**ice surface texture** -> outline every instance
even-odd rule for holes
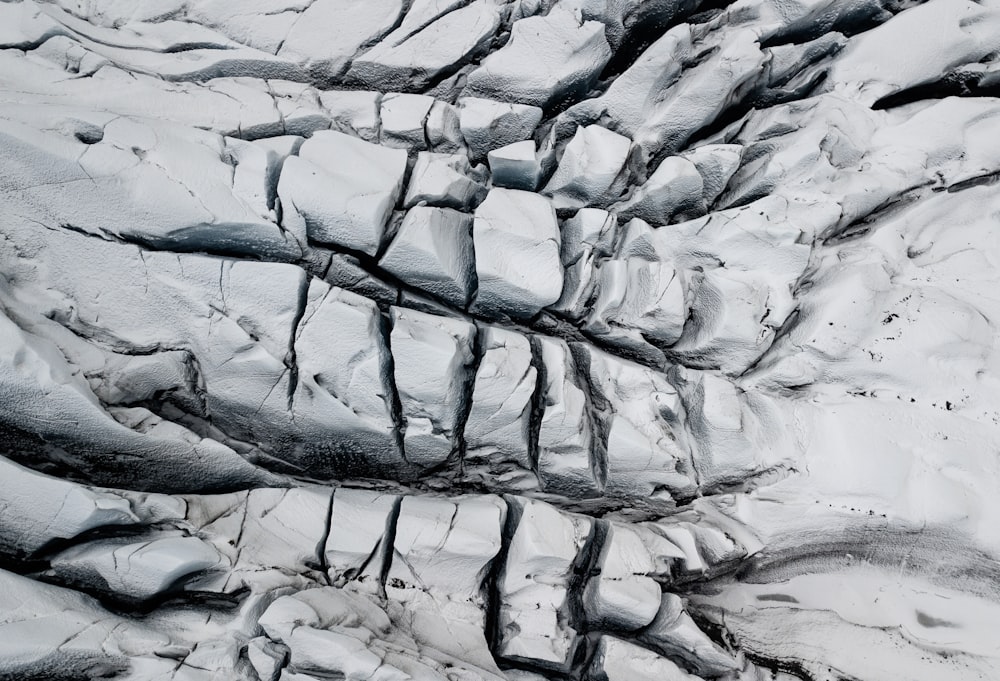
[[[0,3],[0,680],[494,681],[970,681],[996,678],[1000,667],[1000,236],[1000,2],[996,0],[737,0],[731,4],[682,0],[21,0]]]

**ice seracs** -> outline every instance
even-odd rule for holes
[[[305,83],[282,80],[274,80],[268,82],[268,91],[280,117],[282,130],[287,135],[308,136],[315,132],[329,129],[331,125],[330,117],[321,105],[319,91]]]
[[[584,322],[586,329],[596,337],[609,339],[621,347],[635,347],[638,353],[648,352],[643,346],[651,342],[661,349],[672,345],[680,339],[687,321],[688,311],[683,274],[668,263],[648,260],[640,256],[624,259],[610,259],[600,264],[590,275],[590,282],[595,292],[589,313]]]
[[[660,585],[649,575],[655,572],[656,566],[649,552],[638,535],[628,527],[610,523],[607,528],[601,553],[597,561],[599,571],[588,583],[584,592],[583,600],[588,622],[595,629],[631,632],[642,628],[651,623],[656,615],[660,597]]]
[[[497,586],[499,600],[498,654],[503,657],[534,664],[544,669],[563,672],[571,665],[577,642],[576,632],[567,621],[570,582],[573,577],[573,566],[591,531],[592,522],[589,518],[564,516],[542,502],[521,501],[516,504],[517,523]]]
[[[542,118],[542,109],[536,106],[512,103],[477,97],[463,97],[458,100],[460,129],[462,135],[474,160],[481,160],[491,150],[525,140],[530,137]]]
[[[702,675],[708,677],[724,675],[739,668],[737,661],[722,649],[698,627],[689,614],[685,611],[682,599],[674,593],[664,593],[655,617],[640,634],[639,640],[665,655],[669,655],[679,659]]]
[[[393,148],[422,150],[426,148],[427,141],[425,130],[426,122],[435,99],[427,95],[398,93],[387,93],[380,99],[380,145]]]
[[[387,593],[405,601],[407,594],[399,590],[419,590],[437,597],[471,604],[481,611],[484,604],[481,595],[481,584],[485,578],[488,565],[501,549],[501,533],[508,507],[498,496],[480,495],[471,497],[449,499],[409,496],[402,500],[396,524],[391,557],[392,563],[387,574]]]
[[[628,138],[596,125],[577,128],[575,135],[566,146],[558,166],[541,193],[552,197],[554,207],[558,209],[578,208],[608,201],[624,184],[625,178],[623,174],[631,145]]]
[[[331,581],[335,586],[356,589],[365,593],[378,594],[383,590],[382,580],[383,568],[390,555],[389,541],[401,499],[396,495],[371,490],[342,488],[333,492],[329,534],[322,550]]]
[[[331,501],[331,489],[314,486],[305,486],[300,488],[280,489],[270,488],[251,490],[247,495],[236,538],[237,553],[232,560],[236,573],[267,569],[302,575],[322,568],[318,555],[327,531]],[[240,575],[241,581],[253,583],[256,576],[251,574]]]
[[[598,496],[603,488],[602,470],[595,457],[594,442],[596,429],[589,403],[585,378],[567,343],[560,339],[540,338],[538,342],[544,369],[544,384],[541,395],[545,408],[541,418],[538,434],[538,477],[543,489],[578,498]]]
[[[377,91],[351,90],[329,90],[320,92],[319,101],[331,118],[331,129],[356,136],[366,141],[377,143],[380,123],[380,105],[383,94]]]
[[[336,131],[322,131],[316,133],[302,145],[297,156],[290,157],[284,163],[278,185],[278,193],[284,212],[283,227],[300,238],[374,255],[381,245],[386,225],[401,191],[406,165],[406,151],[378,146]]]
[[[472,230],[473,217],[448,208],[434,208],[426,206],[415,206],[407,212],[395,236],[379,262],[379,266],[409,284],[432,294],[458,308],[465,308],[476,286],[475,256],[473,249]]]
[[[604,210],[593,208],[583,208],[561,223],[561,247],[560,256],[564,269],[563,289],[558,301],[547,308],[551,311],[575,320],[586,314],[596,285],[595,270],[599,262],[612,256],[615,251],[618,224],[616,216]]]
[[[662,374],[596,350],[578,346],[578,355],[586,372],[602,438],[595,456],[605,475],[605,493],[610,496],[629,497],[638,505],[645,500],[653,503],[688,497],[695,492],[697,486],[683,425],[683,406],[677,391]]]
[[[385,90],[419,90],[429,85],[443,73],[454,69],[465,60],[481,52],[492,38],[500,22],[500,8],[489,2],[474,2],[462,7],[454,8],[437,17],[431,16],[427,24],[421,25],[418,18],[409,19],[417,13],[411,9],[402,25],[369,50],[353,61],[346,75],[348,79]]]
[[[316,394],[324,395],[333,403],[325,406],[331,414],[337,413],[342,435],[354,432],[355,442],[364,443],[369,452],[386,451],[382,464],[391,466],[399,462],[399,455],[394,446],[392,411],[394,393],[389,368],[391,360],[383,329],[383,321],[376,305],[369,299],[313,279],[304,293],[303,305],[294,340],[295,363],[298,383]]]
[[[536,189],[540,181],[543,171],[542,165],[535,150],[535,143],[531,140],[518,141],[487,153],[490,169],[492,174],[491,178],[494,186],[531,191]]]
[[[702,176],[693,162],[681,157],[671,156],[663,160],[645,183],[637,188],[627,200],[612,207],[622,218],[638,218],[657,225],[668,224],[676,216],[686,214],[695,217],[705,213],[705,188]]]
[[[394,306],[391,311],[391,344],[394,360],[394,378],[402,409],[404,450],[407,461],[425,468],[432,468],[445,462],[457,446],[456,436],[459,416],[464,410],[470,367],[473,361],[474,326],[462,320],[423,313]]]
[[[289,9],[293,15],[277,48],[278,55],[301,63],[320,78],[329,78],[343,73],[360,47],[371,40],[377,39],[389,31],[404,5],[398,0],[375,0],[363,13],[337,0],[317,0],[297,8],[293,4]],[[329,26],[336,26],[343,40],[331,41],[325,32]]]
[[[698,677],[689,674],[669,659],[628,641],[608,635],[600,636],[588,673],[588,678],[594,681],[698,681]]]
[[[730,180],[742,163],[743,146],[736,144],[707,144],[683,153],[682,157],[691,162],[702,179],[703,195],[706,207],[711,207],[717,199],[727,187]]]
[[[411,173],[403,204],[404,208],[411,208],[419,203],[462,210],[473,208],[485,197],[487,189],[482,182],[483,166],[471,167],[466,154],[448,154],[428,152],[419,152]]]
[[[545,16],[534,16],[520,19],[513,24],[509,41],[503,47],[487,56],[468,77],[465,93],[546,108],[561,97],[577,96],[586,92],[595,81],[612,55],[604,35],[604,25],[595,21],[580,22],[573,12],[557,6]],[[532,62],[536,67],[526,71],[523,66]]]
[[[386,576],[386,596],[402,605],[400,613],[390,605],[389,614],[408,621],[417,641],[438,650],[473,663],[501,677],[485,637],[486,616],[482,585],[490,565],[501,549],[501,534],[507,511],[507,504],[498,497],[482,495],[470,498],[438,499],[410,497],[402,499],[396,524],[390,564]]]
[[[534,486],[536,482],[533,475],[530,447],[533,400],[537,387],[538,373],[533,357],[531,342],[526,336],[499,327],[489,326],[479,330],[479,342],[482,352],[472,392],[472,404],[466,420],[464,435],[466,449],[464,461],[466,475],[489,477],[495,475],[508,480],[515,489],[522,485]]]
[[[759,74],[765,57],[758,45],[756,32],[751,28],[728,26],[715,31],[680,23],[668,31],[654,43],[598,97],[587,99],[569,108],[560,116],[565,125],[583,125],[606,120],[613,131],[631,138],[640,150],[643,161],[648,162],[658,155],[677,153],[693,135],[713,122]],[[701,54],[707,57],[690,68],[684,68],[685,61]]]
[[[485,668],[477,666],[471,656],[456,657],[433,648],[424,637],[433,632],[390,615],[385,602],[374,601],[348,590],[331,587],[318,587],[279,597],[269,604],[258,620],[271,646],[262,641],[263,650],[274,649],[285,653],[281,658],[281,678],[312,679],[334,671],[347,679],[390,679],[413,678],[443,681],[456,674],[496,681],[503,679],[492,663]],[[257,656],[265,666],[271,665]]]
[[[453,153],[460,152],[464,155],[468,152],[461,132],[460,115],[457,107],[447,101],[440,99],[435,99],[428,114],[425,124],[425,132],[429,146],[432,150],[442,153]]]
[[[225,138],[226,151],[236,162],[232,180],[234,194],[242,199],[258,213],[261,217],[277,223],[276,186],[278,177],[285,159],[297,151],[303,140],[296,135],[288,135],[254,143],[230,137]]]
[[[473,308],[484,314],[528,318],[558,299],[562,289],[562,267],[559,260],[560,236],[555,210],[547,199],[536,194],[517,190],[494,188],[476,210],[473,231],[479,289]]]

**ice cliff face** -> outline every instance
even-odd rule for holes
[[[0,679],[503,681],[927,681],[996,679],[1000,665],[1000,296],[1000,4],[995,0],[736,0],[247,0],[21,0],[0,7]]]

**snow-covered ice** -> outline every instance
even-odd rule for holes
[[[1000,183],[1000,4],[995,0],[736,1],[727,5],[686,0],[224,0],[8,0],[0,11],[0,679],[159,681],[545,681],[980,681],[997,678],[1000,583],[1000,365],[997,354]]]

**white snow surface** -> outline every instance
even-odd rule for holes
[[[689,0],[9,0],[0,13],[0,679],[468,681],[980,681],[998,676],[1000,604],[1000,332],[1000,1],[740,0],[727,5]]]

